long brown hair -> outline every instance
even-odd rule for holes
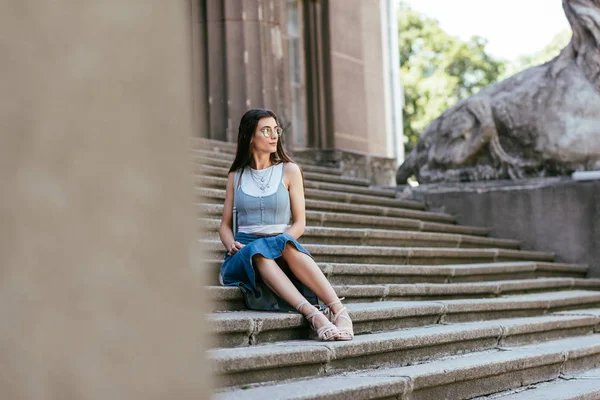
[[[229,172],[241,170],[241,172],[252,163],[253,159],[251,153],[250,142],[256,130],[259,120],[263,118],[274,118],[279,126],[278,118],[275,113],[268,109],[255,108],[257,109],[251,109],[244,113],[240,121],[238,132],[237,148],[235,158],[230,168]],[[282,136],[277,142],[277,147],[276,152],[270,154],[270,160],[273,165],[283,162],[294,162],[287,154],[283,147]],[[302,179],[304,185],[304,176],[301,169]]]

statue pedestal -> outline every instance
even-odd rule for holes
[[[588,277],[600,277],[600,180],[584,181],[576,181],[568,177],[560,178],[545,178],[517,181],[497,181],[443,184],[425,184],[414,188],[398,187],[406,193],[410,192],[414,198],[425,201],[430,209],[447,212],[456,216],[458,223],[490,227],[490,236],[521,240],[522,249],[554,252],[558,262],[589,264]]]

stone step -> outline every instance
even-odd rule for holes
[[[563,292],[562,296],[550,293],[540,296],[525,295],[505,297],[490,303],[489,299],[472,299],[469,303],[470,310],[465,313],[454,302],[440,301],[382,301],[370,303],[350,303],[346,305],[353,322],[355,334],[357,335],[451,322],[458,319],[461,323],[512,317],[537,316],[573,303],[573,293]],[[239,347],[295,339],[306,339],[309,333],[306,321],[299,313],[265,312],[243,310],[230,312],[219,312],[208,314],[207,318],[215,337],[215,347]],[[597,305],[598,297],[577,291],[581,301],[576,307],[581,307],[587,304]],[[483,313],[469,311],[476,306],[481,308],[483,304],[490,306],[490,311]],[[600,312],[600,309],[582,311],[583,315],[594,315]],[[596,287],[600,290],[600,284]]]
[[[286,340],[305,339],[309,336],[308,326],[304,317],[295,312],[263,312],[244,310],[232,312],[218,312],[206,315],[207,321],[215,338],[213,346],[222,347],[241,347]],[[435,324],[442,318],[444,308],[442,304],[433,302],[388,302],[347,304],[348,309],[354,325],[354,331],[356,335]]]
[[[346,195],[350,194],[361,195],[365,196],[373,200],[380,199],[395,200],[396,196],[396,190],[382,189],[343,184],[339,184],[326,182],[320,182],[307,180],[304,182],[306,190],[311,189],[329,192],[338,192]],[[195,175],[195,181],[197,186],[203,188],[210,188],[225,189],[227,181],[227,177],[218,177],[203,175]],[[307,198],[309,194],[307,190],[306,194]]]
[[[557,291],[573,289],[600,290],[600,280],[594,280],[567,278],[538,278],[531,279],[459,283],[444,283],[440,284],[432,283],[404,284],[369,285],[333,285],[340,297],[350,298],[355,302],[369,302],[387,300],[421,300],[458,299],[492,297],[512,294]]]
[[[600,336],[593,335],[600,320],[595,316],[584,316],[550,315],[537,317],[504,319],[497,320],[411,328],[387,332],[360,335],[347,342],[324,342],[304,340],[287,341],[242,348],[224,348],[209,350],[208,357],[217,378],[222,386],[227,387],[302,378],[308,376],[314,377],[369,368],[399,367],[449,355],[495,349],[506,346],[515,346],[574,336],[580,339],[594,338],[594,357],[595,361],[600,362]]]
[[[227,142],[218,140],[203,138],[192,138],[191,144],[192,152],[198,152],[202,151],[224,157],[228,157],[233,161],[234,156],[237,148],[237,142]],[[301,164],[312,165],[316,164],[316,161],[312,159],[307,159],[301,156],[295,155],[286,149],[289,156],[297,162]]]
[[[269,385],[250,385],[217,393],[214,399],[223,400],[243,399],[247,400],[278,399],[301,399],[305,400],[344,399],[360,400],[369,399],[440,400],[463,400],[558,378],[561,373],[574,373],[595,368],[600,362],[600,341],[597,335],[585,335],[520,346],[508,345],[494,345],[492,340],[479,341],[481,347],[487,345],[492,349],[456,356],[452,356],[415,365],[381,368],[333,375],[327,367],[331,365],[337,368],[337,349],[344,345],[332,344],[324,352],[319,345],[305,349],[322,356],[322,367],[314,372],[315,377],[277,383]],[[393,363],[404,364],[419,356],[416,351],[398,353]],[[502,331],[499,336],[500,340],[511,336],[510,330],[517,326],[511,325],[508,332]],[[465,340],[472,340],[476,337],[473,330]],[[412,339],[406,338],[405,344],[410,346]],[[419,345],[435,343],[423,340]],[[297,363],[303,363],[303,359],[299,357]],[[281,372],[268,369],[275,374]]]
[[[388,230],[402,230],[459,234],[479,236],[487,236],[489,230],[487,228],[464,225],[457,225],[446,223],[423,221],[414,219],[393,217],[365,216],[361,215],[332,212],[314,211],[305,211],[306,225],[316,227],[353,228],[367,229],[368,228]],[[223,204],[211,204],[199,202],[197,203],[200,213],[209,216],[221,216]],[[211,189],[203,189],[205,195]],[[198,201],[208,201],[205,198]]]
[[[398,265],[323,263],[318,264],[332,284],[340,284],[351,285],[366,284],[433,283],[446,283],[494,281],[499,280],[529,279],[547,277],[584,278],[588,269],[586,265],[539,262],[501,262],[497,263],[453,265]],[[220,263],[215,267],[220,268]]]
[[[208,150],[202,150],[201,149],[192,151],[194,162],[221,167],[225,167],[228,171],[233,162],[234,158],[233,154],[215,152]],[[343,172],[340,168],[327,166],[315,165],[294,159],[305,173],[307,172],[311,172],[335,176],[341,176]]]
[[[200,139],[195,139],[192,143],[192,151],[195,152],[203,151],[218,155],[223,158],[228,157],[233,161],[237,145],[236,143],[232,143],[202,138]],[[315,165],[318,163],[313,159],[307,158],[288,152],[290,157],[296,162],[304,167],[308,165]]]
[[[320,262],[356,263],[395,264],[437,265],[448,264],[466,264],[511,261],[553,261],[554,253],[521,250],[490,248],[431,248],[422,247],[404,248],[377,246],[354,246],[305,244],[304,247]],[[224,251],[223,244],[218,240],[201,239],[207,256],[212,255],[209,259],[217,260],[223,257]]]
[[[237,143],[205,138],[193,137],[195,138],[191,138],[191,148],[194,150],[202,150],[209,151],[213,153],[223,153],[228,154],[232,157],[234,155],[237,147]]]
[[[456,218],[450,214],[438,212],[424,211],[407,208],[395,208],[383,206],[378,206],[343,203],[339,203],[323,200],[317,200],[305,199],[306,209],[311,210],[348,213],[368,216],[395,217],[437,222],[449,223],[453,224],[456,223]]]
[[[335,191],[306,188],[305,191],[305,198],[308,200],[318,200],[333,201],[344,204],[356,204],[363,205],[413,209],[424,210],[425,206],[421,203],[411,200],[397,198],[397,199],[352,193],[348,193],[341,191]],[[203,193],[200,191],[207,188],[197,187],[199,196]],[[209,188],[212,189],[220,189],[224,192],[225,188],[222,184],[219,188]]]
[[[369,180],[361,178],[343,177],[338,175],[334,175],[314,172],[304,171],[304,176],[305,182],[326,182],[343,185],[355,186],[365,188],[369,188],[370,184]],[[209,176],[223,178],[227,177],[229,168],[228,168],[204,164],[209,161],[204,161],[206,162],[198,163],[195,167],[195,173],[200,176]]]
[[[471,283],[423,284],[352,285],[332,285],[338,296],[346,298],[345,303],[359,303],[389,301],[451,301],[464,302],[465,307],[474,305],[473,300],[479,300],[490,307],[494,305],[502,307],[509,303],[513,306],[515,301],[520,305],[523,300],[527,310],[531,305],[531,301],[539,299],[546,301],[553,292],[560,301],[569,301],[578,306],[577,301],[587,302],[592,306],[599,304],[598,293],[592,290],[600,290],[600,286],[597,280],[588,283],[586,279],[578,279],[562,281],[561,278],[541,278],[530,280],[495,281],[478,284]],[[236,287],[226,287],[214,285],[206,287],[214,311],[230,311],[246,309],[240,290]],[[541,292],[528,295],[524,300],[520,297],[497,297],[503,295],[519,293],[532,293]],[[473,317],[469,313],[479,314],[490,310],[471,309],[464,317],[466,321]],[[530,311],[524,311],[519,308],[517,312],[511,309],[510,315],[531,315]],[[574,291],[569,289],[582,289]],[[459,318],[458,313],[454,318]],[[542,297],[534,297],[538,294]]]
[[[331,283],[339,285],[405,284],[416,283],[448,283],[493,281],[540,278],[544,277],[585,278],[588,269],[587,265],[540,262],[506,262],[475,264],[441,265],[396,265],[345,263],[326,263],[318,262],[317,264]],[[203,260],[203,265],[213,271],[212,280],[206,283],[210,284],[218,284],[218,274],[223,260]]]
[[[303,244],[343,245],[350,246],[384,246],[407,247],[440,247],[463,248],[496,248],[519,249],[520,244],[517,240],[491,238],[478,236],[414,231],[342,228],[307,226],[301,238]],[[198,228],[205,233],[206,239],[219,240],[218,231],[221,222],[221,218],[198,218]]]
[[[323,200],[305,199],[306,211],[316,211],[340,213],[344,215],[358,215],[366,217],[399,218],[420,220],[425,221],[451,224],[455,224],[455,217],[449,214],[432,212],[401,208],[396,208],[381,206],[375,206],[346,203],[339,203]],[[208,188],[201,188],[200,193],[205,203],[197,203],[200,204],[217,205],[222,207],[225,199],[225,190]],[[211,211],[211,213],[220,215],[222,208],[217,211]]]
[[[505,394],[496,394],[483,397],[479,397],[475,400],[571,400],[595,400],[600,399],[600,368],[594,368],[583,373],[571,374],[566,375],[561,373],[558,378],[550,382],[537,383],[533,385],[513,390]]]

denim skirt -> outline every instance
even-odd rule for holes
[[[232,256],[225,254],[224,260],[220,270],[221,280],[224,286],[237,286],[242,292],[246,306],[250,309],[266,311],[287,311],[294,310],[294,305],[290,305],[271,291],[264,283],[252,264],[252,257],[258,254],[266,258],[275,260],[303,296],[312,304],[318,304],[318,300],[315,294],[311,291],[292,274],[281,254],[289,242],[299,251],[306,254],[312,258],[311,254],[294,238],[290,235],[285,233],[272,236],[266,236],[237,232],[234,240],[246,245]]]

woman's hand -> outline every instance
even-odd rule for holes
[[[232,256],[233,255],[239,250],[245,246],[245,245],[240,243],[236,241],[234,241],[228,248],[228,255]]]

